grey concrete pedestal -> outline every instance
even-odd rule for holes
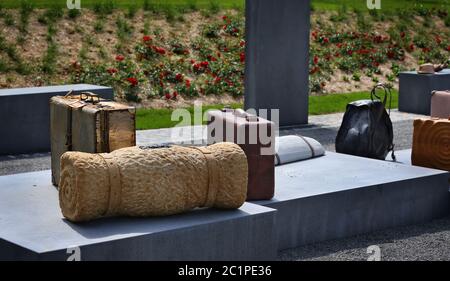
[[[275,210],[246,202],[239,210],[226,210],[200,209],[186,214],[154,218],[117,218],[101,219],[87,223],[73,224],[63,218],[59,207],[57,190],[50,184],[50,171],[44,171],[0,177],[0,260],[67,260],[74,252],[75,247],[79,247],[82,260],[271,260],[276,258],[275,229]]]
[[[278,210],[277,215],[278,249],[282,250],[316,242],[337,239],[393,227],[425,222],[430,220],[448,215],[449,209],[448,173],[443,171],[409,166],[402,164],[363,158],[347,155],[328,152],[326,156],[276,167],[276,190],[274,200],[254,202]]]
[[[72,89],[75,93],[86,91],[92,92],[104,98],[113,99],[113,92],[112,88],[100,86],[83,84],[77,84],[75,85],[67,85],[43,87],[22,88],[8,89],[0,90],[0,119],[2,123],[0,127],[0,155],[20,154],[27,153],[46,152],[50,151],[50,113],[49,104],[51,96],[64,95]]]
[[[309,91],[308,87],[309,63],[310,10],[310,0],[246,0],[246,57],[245,80],[245,109],[279,109],[280,126],[288,126],[306,124],[308,120],[308,99]]]
[[[399,111],[426,115],[430,115],[431,109],[431,101],[432,91],[437,90],[450,90],[450,69],[446,69],[435,74],[419,74],[416,72],[402,72],[399,76]]]

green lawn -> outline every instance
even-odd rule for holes
[[[245,0],[148,0],[149,3],[155,3],[162,6],[167,5],[175,5],[181,7],[195,6],[198,8],[209,8],[212,2],[218,5],[222,8],[244,7]],[[438,7],[443,6],[450,7],[450,1],[444,0],[423,0],[419,1],[409,0],[381,0],[382,6],[382,11],[387,11],[395,9],[402,9],[406,7],[412,8],[416,4],[421,4],[427,7]],[[366,4],[366,0],[312,0],[312,4],[315,9],[322,10],[336,10],[341,9],[344,5],[348,8],[363,9],[367,9]],[[65,6],[66,0],[28,0],[35,4],[35,7],[42,8],[46,8],[51,6],[55,3],[60,3]],[[132,5],[136,5],[142,7],[145,0],[113,0],[116,4],[117,7],[128,7]],[[1,0],[0,5],[9,8],[16,8],[20,6],[20,0]],[[109,0],[81,0],[82,7],[89,8],[93,7],[94,3],[111,1]]]
[[[346,105],[350,102],[357,100],[370,98],[370,94],[367,92],[354,92],[356,93],[327,95],[321,96],[311,96],[309,102],[310,115],[315,115],[339,112],[345,111]],[[138,130],[166,128],[174,127],[179,121],[171,121],[171,115],[173,110],[169,109],[138,109],[137,116],[136,126]],[[392,108],[397,108],[398,104],[398,93],[394,90],[392,101]],[[211,106],[203,107],[203,112],[213,109],[219,109],[223,108],[223,105]],[[231,108],[242,108],[242,104],[232,104]],[[193,114],[194,110],[192,107],[188,109],[191,114],[191,119],[193,122]]]

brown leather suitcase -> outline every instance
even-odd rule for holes
[[[78,95],[74,95],[70,92],[65,96],[55,96],[50,99],[51,137],[51,154],[52,182],[56,187],[59,183],[60,175],[60,158],[63,153],[67,151],[76,151],[92,153],[104,153],[113,151],[117,149],[136,145],[135,122],[135,108],[130,106],[107,100],[101,99],[94,94],[90,93],[82,93]]]
[[[433,117],[444,118],[446,119],[450,117],[450,91],[446,90],[448,91],[434,91],[432,92],[431,103],[431,116]]]
[[[412,164],[419,166],[433,168],[443,170],[450,171],[450,121],[446,119],[430,118],[432,119],[416,119],[414,122],[413,145],[412,152]]]
[[[248,181],[247,200],[266,200],[271,199],[274,195],[275,175],[274,161],[275,163],[275,138],[274,123],[265,119],[249,114],[242,110],[222,109],[224,110],[213,110],[208,112],[208,131],[207,138],[208,144],[227,141],[237,143],[244,151],[246,155],[248,164]]]

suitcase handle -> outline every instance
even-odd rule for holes
[[[90,102],[94,104],[100,102],[100,98],[98,95],[91,92],[81,92],[81,93],[77,95],[80,101]],[[63,97],[67,98],[70,96],[75,96],[73,90],[71,90]]]
[[[236,109],[234,112],[235,116],[242,118],[245,118],[247,122],[258,122],[259,120],[258,116],[251,114],[250,114],[246,112],[242,109]]]

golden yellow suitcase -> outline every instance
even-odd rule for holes
[[[111,152],[117,149],[136,145],[135,122],[135,108],[130,106],[112,101],[101,99],[94,94],[90,93],[82,93],[78,95],[74,95],[70,92],[65,96],[58,96],[52,97],[50,101],[51,135],[51,155],[52,181],[55,186],[59,185],[60,173],[60,158],[63,153],[67,151],[76,151],[92,153],[104,153]]]

